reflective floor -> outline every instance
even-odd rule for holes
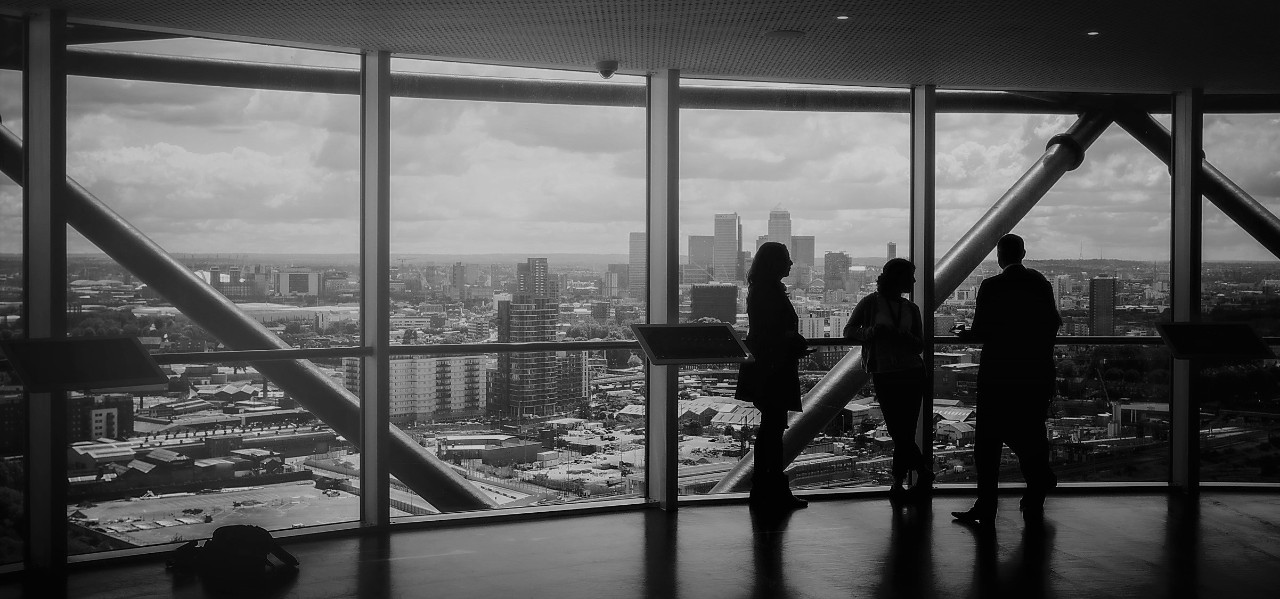
[[[960,496],[935,497],[931,506],[895,510],[883,499],[817,499],[807,508],[782,517],[753,517],[745,505],[691,505],[672,515],[656,510],[395,532],[387,536],[314,540],[287,545],[303,564],[298,576],[242,596],[293,597],[386,597],[509,598],[684,597],[689,598],[774,597],[1276,597],[1280,591],[1280,495],[1239,492],[1208,492],[1197,501],[1178,500],[1162,493],[1051,496],[1043,524],[1027,524],[1017,510],[1017,496],[1002,496],[1001,515],[990,533],[952,522],[949,511],[967,508],[972,498]],[[72,572],[65,586],[66,596],[90,598],[179,597],[216,596],[197,581],[174,579],[155,561]],[[0,595],[17,596],[19,584],[0,585]]]

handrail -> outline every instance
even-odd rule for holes
[[[531,352],[544,351],[590,351],[640,348],[639,343],[633,340],[616,340],[612,341],[497,343],[410,345],[393,345],[389,353],[394,356],[415,356]],[[372,349],[361,346],[352,347],[194,352],[174,352],[151,354],[157,364],[178,364],[208,362],[218,363],[235,361],[254,362],[372,356]],[[1055,341],[1054,346],[1073,345],[1126,345],[1147,346],[1164,345],[1162,338],[1157,336],[1058,336]],[[806,345],[813,347],[855,346],[861,343],[840,337],[806,338]],[[963,341],[954,336],[934,336],[933,345],[981,345],[982,341]],[[1261,337],[1265,344],[1280,347],[1280,337]],[[6,358],[0,357],[0,364],[7,363]]]
[[[995,247],[999,238],[1010,231],[1063,174],[1078,167],[1086,150],[1112,122],[1105,114],[1090,112],[1084,114],[1064,133],[1051,138],[1042,157],[1018,180],[938,262],[935,271],[935,305],[921,307],[933,311],[975,270]],[[802,399],[802,411],[791,418],[783,437],[783,461],[788,464],[842,411],[845,405],[869,378],[861,363],[861,347],[855,347],[845,354],[817,384]],[[755,465],[753,449],[749,460],[745,455],[712,489],[713,493],[746,490]]]

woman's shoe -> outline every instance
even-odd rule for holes
[[[802,509],[808,507],[808,501],[794,496],[785,497],[779,502],[781,507],[785,509]]]

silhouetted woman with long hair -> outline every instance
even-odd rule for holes
[[[766,242],[757,251],[748,275],[747,309],[749,320],[749,332],[745,342],[756,361],[741,365],[736,395],[738,399],[752,402],[761,413],[761,421],[756,435],[754,471],[750,499],[751,506],[775,509],[793,509],[805,507],[807,502],[792,495],[784,470],[782,435],[787,426],[788,412],[801,410],[798,369],[799,359],[807,353],[805,340],[798,332],[798,318],[781,280],[789,274],[792,263],[786,246],[776,242]]]
[[[915,435],[924,389],[922,320],[919,308],[902,295],[911,291],[914,281],[915,266],[909,260],[894,258],[887,262],[877,280],[877,290],[858,303],[844,331],[844,336],[863,343],[863,368],[872,375],[876,396],[894,445],[892,465],[893,485],[890,490],[890,499],[896,502],[927,491],[934,477],[931,463],[925,460],[915,440]],[[909,494],[904,485],[907,475],[913,470],[918,473],[917,483]]]

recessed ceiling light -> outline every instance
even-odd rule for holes
[[[847,20],[850,18],[846,15],[839,15],[841,16],[837,16],[836,19],[841,20]]]
[[[1095,30],[1096,31],[1091,31],[1087,32],[1088,37],[1089,36],[1096,36],[1100,35],[1100,32]]]

